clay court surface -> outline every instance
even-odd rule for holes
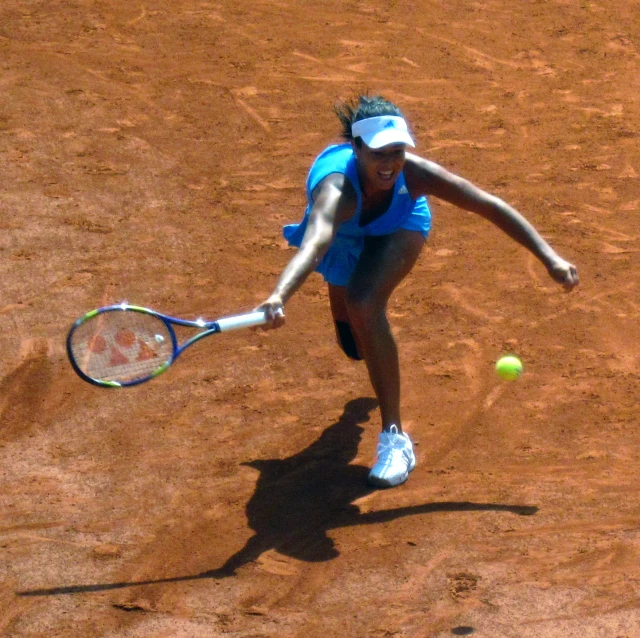
[[[0,10],[0,456],[0,635],[10,637],[438,638],[472,634],[481,638],[640,637],[640,438],[639,428],[640,296],[640,150],[640,8],[627,0],[436,1],[160,0],[150,3],[98,0],[3,0]],[[401,353],[405,426],[417,444],[418,466],[404,487],[374,492],[365,483],[381,422],[364,366],[344,358],[334,341],[325,286],[314,274],[287,306],[287,325],[277,332],[235,332],[201,342],[156,381],[130,390],[98,390],[77,378],[66,361],[63,339],[75,317],[94,307],[125,300],[187,318],[223,316],[251,309],[266,297],[292,253],[281,238],[281,226],[302,217],[305,179],[311,161],[340,131],[331,105],[362,91],[382,94],[402,107],[418,141],[418,151],[515,205],[581,273],[580,288],[566,295],[528,253],[477,217],[432,199],[434,230],[418,264],[388,308]],[[498,380],[492,364],[508,351],[520,355],[526,372],[515,384]]]

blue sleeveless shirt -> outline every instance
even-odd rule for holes
[[[304,236],[313,204],[312,193],[315,188],[324,178],[333,173],[345,174],[350,181],[357,195],[357,209],[354,215],[340,225],[329,250],[315,270],[322,274],[327,282],[336,285],[345,286],[355,267],[364,245],[364,237],[369,236],[377,236],[390,234],[400,229],[419,231],[426,239],[431,227],[431,215],[426,198],[422,196],[413,201],[406,186],[404,174],[400,173],[395,183],[391,204],[385,213],[366,225],[361,226],[362,192],[357,172],[356,157],[350,144],[330,145],[315,160],[310,170],[306,184],[307,206],[303,220],[298,224],[292,224],[284,227],[283,233],[290,245],[299,247]]]

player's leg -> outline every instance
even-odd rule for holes
[[[355,270],[348,283],[345,298],[348,319],[360,352],[365,360],[373,387],[380,405],[383,429],[388,430],[393,424],[402,432],[400,409],[400,373],[397,347],[386,314],[387,304],[392,292],[411,270],[420,254],[425,242],[423,235],[419,232],[401,229],[390,235],[366,238],[364,248]]]
[[[392,487],[405,482],[416,463],[412,442],[407,434],[402,432],[400,409],[400,374],[397,347],[386,316],[387,303],[392,292],[413,267],[424,245],[424,238],[420,232],[400,230],[391,235],[368,238],[355,270],[348,283],[345,299],[350,324],[357,338],[368,369],[370,378],[380,406],[383,430],[378,437],[377,459],[368,476],[368,483],[380,487]]]
[[[363,359],[356,337],[351,327],[346,304],[346,286],[340,286],[329,284],[328,286],[330,303],[338,343],[345,354],[350,358],[354,360],[359,361]]]

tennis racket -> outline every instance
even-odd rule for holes
[[[265,312],[254,312],[208,321],[201,319],[193,321],[171,317],[143,307],[123,303],[93,310],[76,320],[69,332],[66,345],[69,359],[74,370],[83,380],[98,386],[116,388],[132,386],[151,380],[166,370],[186,348],[205,337],[223,332],[266,324]],[[200,330],[196,334],[179,345],[174,326],[181,326]]]

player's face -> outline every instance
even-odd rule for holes
[[[369,148],[364,142],[360,148],[354,147],[358,163],[358,172],[363,190],[370,191],[391,190],[404,166],[406,148],[405,144],[393,144],[376,149]]]

